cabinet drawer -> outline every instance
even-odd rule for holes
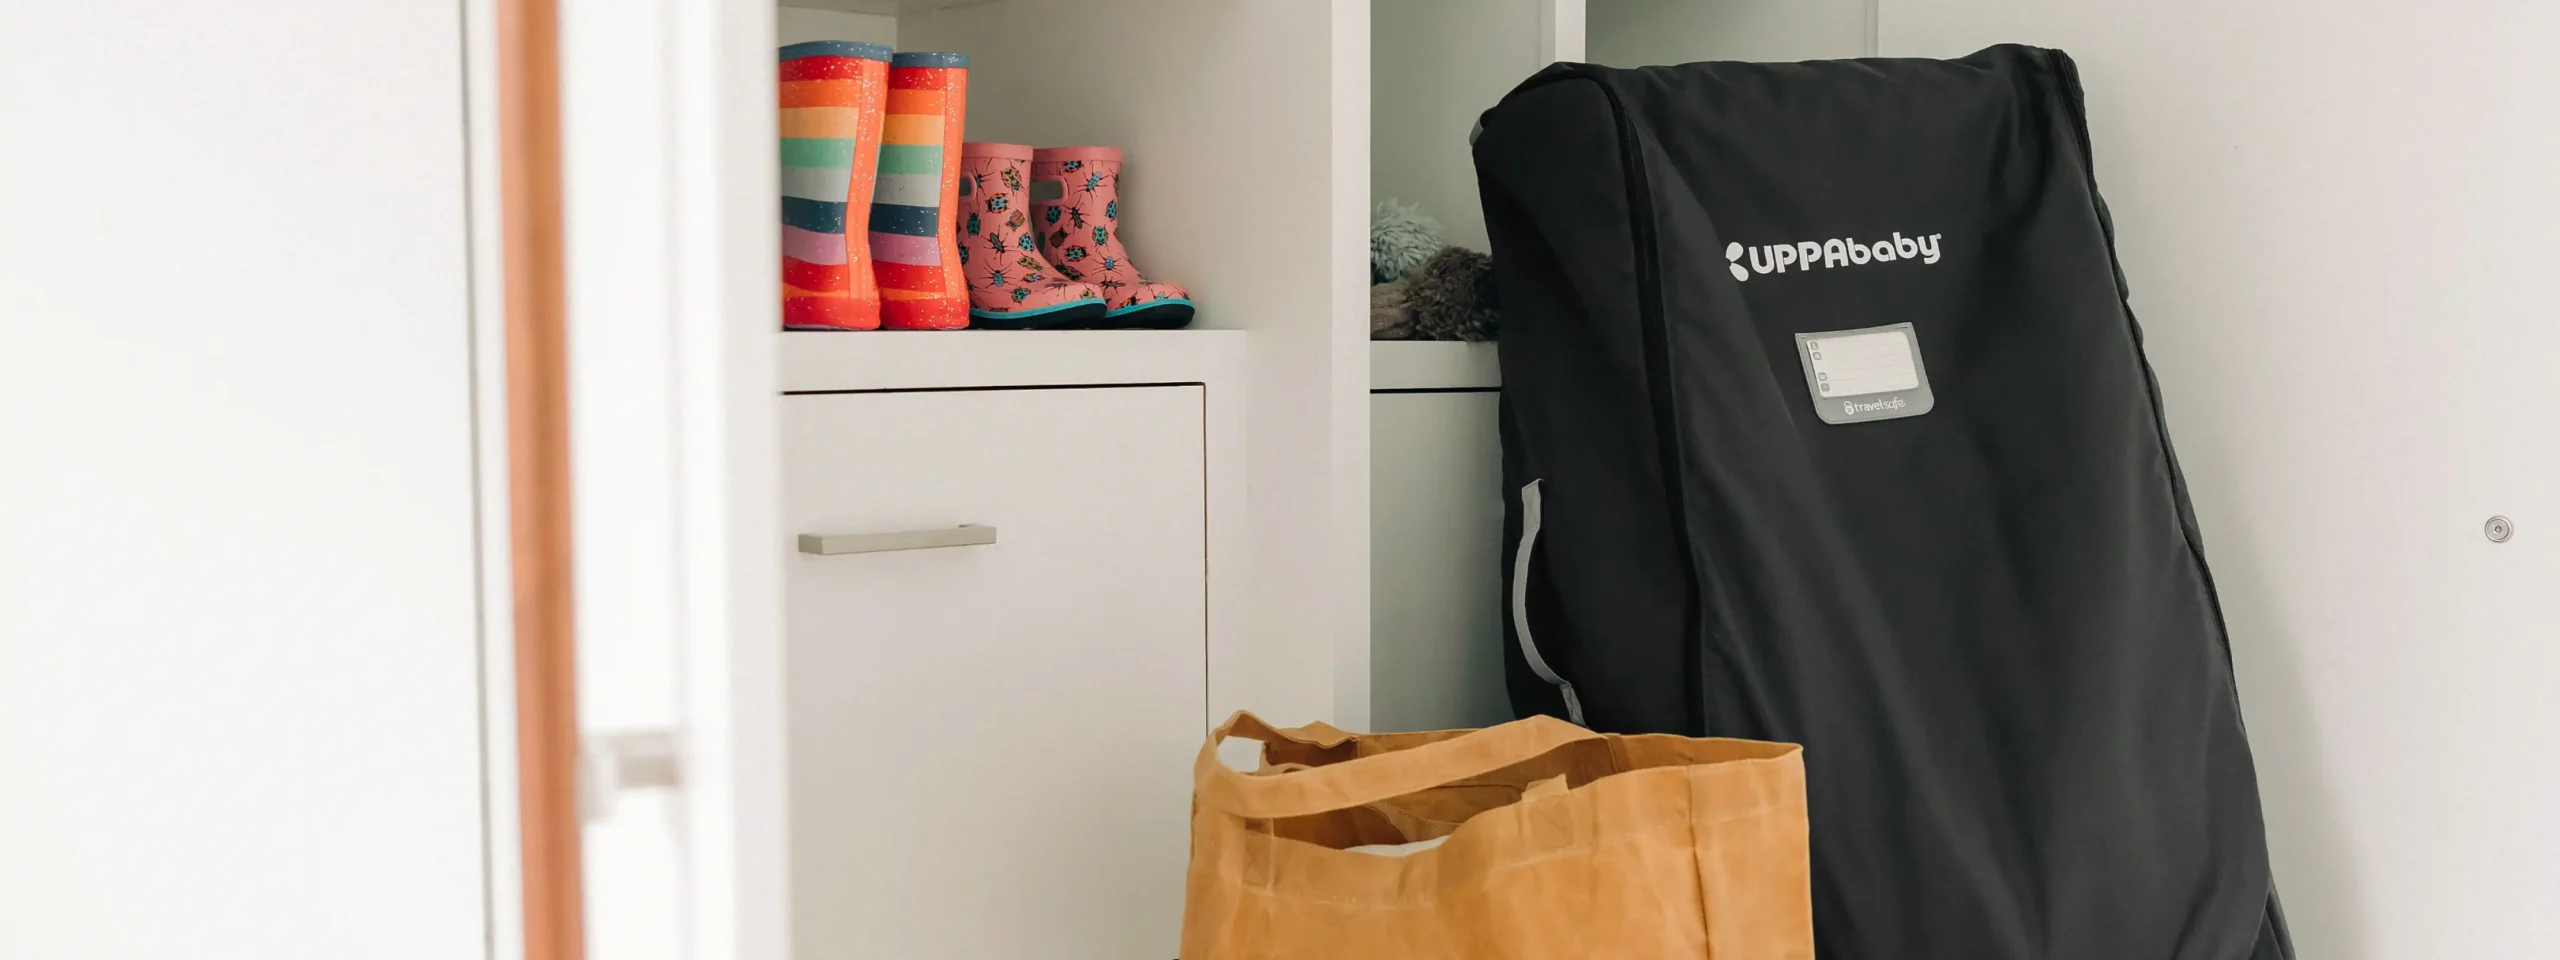
[[[836,555],[795,552],[788,566],[788,656],[795,949],[797,957],[1170,957],[1176,948],[1186,862],[1191,758],[1206,730],[1206,594],[1202,388],[1161,387],[786,396],[784,406],[785,515],[794,534],[829,536],[992,526],[994,543]]]

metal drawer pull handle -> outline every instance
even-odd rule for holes
[[[970,524],[947,528],[879,533],[830,535],[802,534],[798,536],[798,549],[800,553],[823,556],[942,548],[994,544],[997,540],[997,529],[992,526]]]

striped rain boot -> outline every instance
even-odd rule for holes
[[[781,141],[783,326],[790,330],[871,330],[882,325],[880,300],[869,258],[868,225],[891,55],[890,47],[859,42],[825,41],[783,46],[779,52],[779,125]]]
[[[1195,308],[1184,287],[1149,280],[1131,263],[1122,239],[1118,189],[1122,166],[1122,151],[1111,147],[1083,146],[1037,150],[1033,158],[1031,191],[1035,229],[1039,232],[1042,251],[1066,278],[1096,285],[1109,307],[1098,327],[1172,329],[1190,324]]]
[[[967,55],[958,53],[900,52],[890,62],[883,141],[870,223],[870,247],[882,300],[883,326],[892,329],[959,329],[969,326],[969,294],[959,260],[955,228],[961,140],[965,118]]]
[[[1108,309],[1092,284],[1066,281],[1041,255],[1030,223],[1032,206],[1025,188],[1034,150],[1026,145],[986,143],[964,143],[958,192],[961,230],[959,255],[969,287],[972,326],[991,329],[1059,329],[1092,326]]]

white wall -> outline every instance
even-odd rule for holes
[[[484,955],[470,295],[466,274],[462,14],[454,0],[251,0],[216,5],[138,2],[0,5],[0,399],[0,956],[15,958],[458,958]]]
[[[1540,0],[1374,0],[1371,6],[1371,194],[1416,204],[1442,224],[1448,243],[1480,251],[1489,250],[1467,136],[1479,114],[1541,67],[1542,13]]]
[[[897,19],[894,15],[849,12],[793,6],[781,6],[774,11],[777,46],[826,40],[871,42],[895,47]]]
[[[2560,350],[2547,284],[2560,249],[2560,182],[2550,174],[2560,147],[2560,5],[2374,0],[2330,2],[1887,0],[1881,35],[1889,55],[1958,55],[2000,39],[2064,47],[2082,63],[2100,180],[2114,209],[2136,309],[2146,328],[2227,611],[2279,878],[2304,958],[2560,957],[2560,700],[2550,694],[2560,654],[2560,411],[2547,396],[2545,371]],[[2518,537],[2495,546],[2480,531],[2492,513],[2515,518]]]
[[[1591,62],[1623,67],[1685,63],[1706,60],[1783,61],[1856,57],[1872,52],[1871,20],[1877,0],[1587,0],[1588,49]]]

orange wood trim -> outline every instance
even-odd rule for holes
[[[498,0],[496,6],[506,351],[507,412],[524,933],[526,960],[582,960],[584,947],[581,829],[576,800],[577,733],[571,547],[557,0]]]

